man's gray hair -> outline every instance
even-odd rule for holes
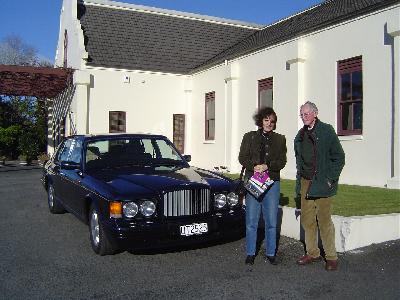
[[[312,101],[309,101],[305,102],[303,105],[302,104],[300,109],[304,107],[304,106],[308,106],[310,109],[316,113],[318,113],[318,109],[315,103],[311,102]]]

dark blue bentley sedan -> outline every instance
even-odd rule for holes
[[[199,168],[189,166],[190,156],[182,156],[165,136],[158,135],[136,134],[109,134],[101,135],[72,136],[67,138],[60,144],[52,158],[45,165],[42,181],[48,193],[48,203],[50,212],[55,214],[69,211],[89,225],[90,241],[93,249],[97,254],[104,255],[110,254],[123,250],[132,250],[162,247],[172,245],[189,245],[222,238],[231,235],[242,235],[244,228],[244,210],[240,199],[234,191],[236,186],[234,182],[219,174]]]

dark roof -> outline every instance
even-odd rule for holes
[[[84,32],[86,50],[89,56],[87,64],[93,66],[143,70],[185,74],[209,60],[222,51],[234,45],[259,29],[255,27],[236,26],[219,22],[205,21],[200,18],[177,17],[171,14],[161,14],[107,6],[85,4],[79,3],[78,15]]]
[[[42,67],[21,66],[7,65],[0,65],[0,95],[29,96],[33,96],[41,98],[54,98],[67,87],[67,86],[72,79],[73,70],[69,69]]]
[[[263,29],[244,39],[235,45],[223,51],[211,59],[207,61],[200,67],[192,71],[193,72],[202,70],[225,61],[231,59],[283,42],[302,35],[334,25],[339,23],[400,2],[397,0],[327,0],[321,4],[317,5],[310,9],[271,25]]]

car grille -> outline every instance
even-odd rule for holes
[[[210,191],[207,189],[197,189],[193,190],[182,190],[170,192],[164,194],[164,216],[169,217],[182,216],[195,215],[205,213],[210,210]]]

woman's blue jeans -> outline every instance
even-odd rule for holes
[[[259,201],[247,192],[246,199],[246,249],[247,255],[255,255],[256,249],[257,231],[261,210],[262,209],[263,216],[265,223],[265,247],[267,256],[275,256],[276,246],[276,242],[278,210],[280,195],[280,181],[275,181],[271,187],[263,197],[263,199]]]

